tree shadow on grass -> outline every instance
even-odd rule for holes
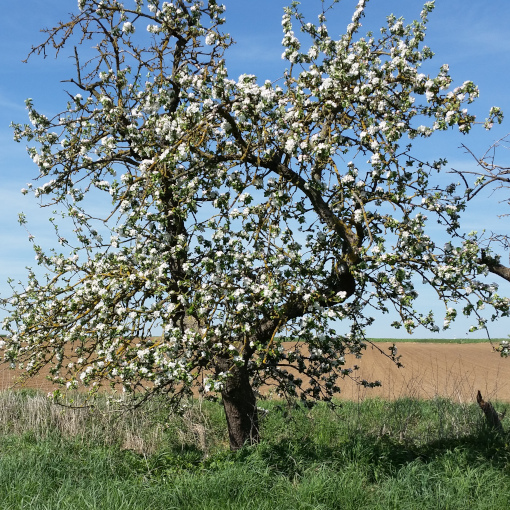
[[[302,475],[312,467],[325,466],[334,471],[340,471],[346,466],[355,464],[366,467],[378,476],[384,475],[392,477],[405,466],[417,461],[424,465],[436,462],[441,463],[443,458],[453,458],[457,464],[473,466],[484,465],[500,470],[510,469],[510,457],[509,436],[505,434],[497,434],[488,429],[482,429],[475,433],[461,437],[441,439],[419,444],[408,441],[400,441],[387,436],[378,436],[360,433],[351,436],[335,445],[320,445],[301,440],[281,440],[275,443],[269,442],[243,449],[230,459],[235,463],[251,462],[256,458],[275,474],[293,479]]]
[[[447,460],[455,465],[478,466],[499,470],[510,469],[510,438],[508,434],[499,434],[477,422],[465,427],[462,434],[455,428],[450,432],[436,424],[422,428],[412,427],[401,437],[399,427],[388,420],[388,415],[399,423],[399,416],[394,416],[396,410],[394,405],[388,409],[383,405],[384,416],[372,417],[365,430],[346,427],[345,415],[309,414],[307,410],[294,408],[285,413],[277,407],[264,421],[263,442],[255,446],[247,446],[236,452],[222,449],[207,453],[194,444],[167,445],[164,451],[160,451],[144,460],[147,471],[153,476],[164,476],[185,472],[208,473],[237,468],[270,473],[276,476],[294,480],[315,469],[325,469],[333,474],[348,469],[358,468],[367,474],[369,479],[376,480],[381,476],[393,477],[402,469],[414,463],[438,466]],[[412,418],[427,425],[430,418],[424,415],[422,410],[413,408]],[[388,433],[373,424],[380,421],[389,424]],[[409,414],[409,405],[403,402],[404,411]]]
[[[393,475],[405,466],[418,461],[422,464],[442,463],[445,458],[453,458],[459,467],[463,465],[473,467],[482,465],[491,467],[497,470],[508,470],[510,466],[510,451],[508,434],[499,434],[489,429],[484,428],[472,434],[454,438],[443,438],[419,444],[408,441],[401,441],[393,438],[364,435],[352,438],[343,448],[350,451],[350,457],[355,456],[357,452],[362,452],[364,460],[368,462],[380,474]]]

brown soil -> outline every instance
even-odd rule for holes
[[[369,346],[360,360],[348,356],[346,360],[346,367],[358,364],[361,368],[354,373],[358,378],[370,381],[380,380],[383,387],[373,388],[364,388],[347,378],[340,383],[342,391],[339,398],[354,400],[377,397],[388,399],[394,399],[402,397],[431,398],[438,396],[448,397],[455,401],[466,402],[475,400],[478,389],[486,400],[510,401],[510,359],[501,358],[498,353],[493,351],[491,345],[486,343],[470,344],[397,343],[398,353],[402,355],[403,368],[398,368],[376,349]],[[0,390],[12,386],[19,372],[9,370],[5,365],[0,365]],[[26,382],[24,386],[45,391],[54,389],[43,374]],[[387,352],[392,343],[377,343],[380,349]]]
[[[438,396],[443,396],[459,402],[475,401],[478,389],[486,400],[510,401],[510,359],[503,358],[487,343],[456,344],[396,343],[398,354],[402,356],[401,361],[404,367],[400,368],[374,348],[369,346],[360,360],[345,360],[353,364],[357,361],[360,367],[357,373],[357,377],[371,381],[380,380],[383,387],[365,388],[346,380],[342,385],[341,398],[355,400],[373,397],[381,397],[387,399],[394,399],[402,397],[412,397],[429,399]],[[377,343],[380,349],[387,352],[392,343]]]

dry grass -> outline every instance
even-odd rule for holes
[[[86,401],[85,396],[78,393],[67,396],[64,405],[55,403],[45,395],[32,390],[13,391],[8,390],[0,393],[0,435],[18,435],[30,434],[41,440],[56,436],[85,443],[93,442],[102,445],[116,444],[122,449],[146,455],[150,455],[160,448],[163,443],[168,442],[168,435],[173,436],[180,447],[193,444],[206,454],[211,447],[210,433],[217,427],[211,426],[209,414],[204,413],[200,404],[188,407],[181,415],[170,415],[165,409],[164,402],[156,399],[139,409],[119,409],[125,402],[117,398],[114,406],[106,396],[97,396],[95,401]]]

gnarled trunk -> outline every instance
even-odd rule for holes
[[[255,444],[259,442],[259,432],[258,415],[255,395],[251,386],[248,373],[245,367],[234,367],[230,369],[231,376],[227,379],[224,390],[221,392],[228,428],[230,444],[231,450],[236,450],[242,447],[246,444]]]

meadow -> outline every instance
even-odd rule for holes
[[[510,448],[507,433],[499,434],[487,427],[480,409],[473,403],[461,403],[438,397],[430,400],[403,398],[394,400],[368,399],[358,402],[341,402],[333,409],[321,404],[309,410],[295,403],[271,400],[261,401],[260,406],[266,410],[262,422],[262,443],[233,453],[229,451],[221,404],[198,400],[191,402],[182,415],[168,415],[163,401],[152,401],[147,408],[121,412],[112,407],[103,395],[88,403],[78,394],[70,397],[69,403],[80,408],[74,410],[56,404],[34,390],[0,392],[0,506],[1,510],[28,509],[141,509],[279,509],[492,509],[499,510],[510,507]],[[493,402],[497,410],[503,413],[509,408],[508,404]],[[508,430],[510,418],[504,417],[501,423]]]

